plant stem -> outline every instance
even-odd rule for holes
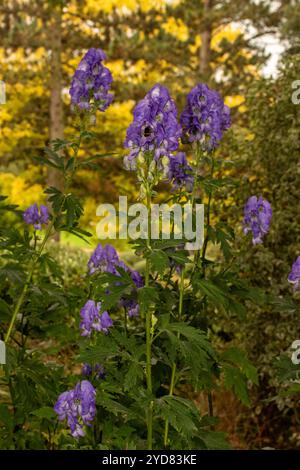
[[[182,315],[183,303],[184,281],[184,268],[183,270],[182,268],[180,277],[179,298],[178,319],[179,322],[180,320]],[[174,361],[172,367],[171,380],[169,390],[169,396],[173,396],[175,386],[176,370],[177,368],[176,361]],[[167,418],[165,422],[164,442],[164,446],[167,447],[168,443],[169,421]],[[177,337],[179,341],[180,338],[180,334],[181,333],[177,332]]]
[[[51,230],[54,224],[54,218],[49,225],[47,229],[43,240],[36,257],[32,259],[31,265],[24,285],[20,296],[14,310],[4,341],[7,343],[10,337],[18,314],[22,305],[30,284],[34,269],[42,253],[46,243],[50,235]]]
[[[146,314],[145,322],[146,334],[146,375],[147,389],[150,395],[152,394],[152,381],[151,358],[151,347],[152,343],[151,332],[151,324],[152,316],[151,309],[148,308]],[[150,402],[147,411],[147,449],[152,451],[153,429],[152,431],[153,411],[153,402]],[[148,234],[147,241],[148,249],[152,248],[151,247],[151,237],[150,233],[151,221],[151,216],[150,212],[151,208],[151,189],[148,185],[147,192],[147,199],[146,199],[148,214]],[[145,281],[145,287],[149,287],[150,271],[150,266],[149,257],[146,258]]]

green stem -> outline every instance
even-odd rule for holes
[[[146,334],[146,375],[147,389],[150,396],[152,393],[152,381],[151,358],[151,348],[152,344],[151,331],[151,322],[152,316],[151,309],[148,308],[146,314],[145,322]],[[153,417],[153,402],[150,402],[147,411],[147,449],[152,450],[153,431],[152,427]],[[151,247],[151,237],[150,233],[151,221],[151,216],[150,212],[151,208],[151,190],[148,186],[147,193],[147,200],[146,198],[148,213],[148,237],[147,244],[149,250]],[[150,266],[149,257],[146,258],[145,281],[145,287],[149,287],[150,273]]]
[[[10,337],[16,320],[18,314],[22,305],[30,284],[34,269],[42,253],[46,243],[50,235],[50,233],[54,223],[54,218],[49,225],[47,229],[43,240],[36,257],[32,259],[31,265],[23,287],[22,291],[14,309],[12,317],[7,331],[4,339],[5,343],[8,343]]]
[[[182,269],[180,278],[179,299],[178,317],[178,321],[180,321],[182,315],[183,305],[184,280],[184,269]],[[177,366],[176,361],[174,361],[172,367],[171,379],[170,383],[169,392],[169,396],[173,396],[175,385],[176,372]],[[169,424],[169,420],[167,418],[165,422],[164,442],[164,446],[167,447],[168,443]],[[178,341],[180,338],[180,334],[178,331],[177,335]]]

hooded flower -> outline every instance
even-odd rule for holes
[[[97,271],[100,272],[106,272],[114,274],[118,274],[116,267],[120,262],[118,255],[114,247],[108,244],[103,247],[99,242],[96,248],[91,257],[88,263],[89,272],[92,274]]]
[[[92,330],[99,331],[103,331],[104,333],[108,333],[108,329],[114,324],[110,317],[107,311],[105,311],[100,315],[101,305],[100,301],[96,304],[94,300],[88,300],[84,306],[81,310],[80,314],[81,318],[80,326],[81,332],[81,336],[91,336]]]
[[[77,383],[74,389],[62,393],[59,397],[54,407],[54,411],[58,414],[58,418],[61,422],[66,419],[71,431],[72,436],[77,438],[85,435],[84,425],[90,426],[96,414],[96,391],[90,382],[84,379],[82,382]]]
[[[179,188],[186,187],[187,191],[191,192],[193,188],[194,178],[192,175],[192,168],[188,163],[184,152],[178,152],[177,154],[170,156],[169,174],[168,175],[169,181],[172,183],[175,190]]]
[[[94,372],[95,374],[96,379],[104,379],[106,375],[104,366],[98,363],[95,364],[95,366],[91,366],[90,364],[86,363],[84,363],[82,367],[82,372],[81,370],[82,375],[89,376],[91,376]]]
[[[163,157],[168,158],[173,151],[177,150],[181,133],[181,128],[177,121],[177,112],[175,104],[171,98],[167,88],[157,83],[136,106],[133,112],[134,120],[127,130],[125,145],[130,151],[129,155],[125,157],[124,163],[126,168],[132,170],[136,170],[136,159],[139,154],[143,155],[147,152],[151,152],[156,162],[162,162]]]
[[[30,224],[34,226],[35,230],[41,230],[42,226],[42,224],[47,224],[49,220],[49,214],[47,206],[41,204],[39,209],[37,204],[35,203],[26,209],[23,214],[23,218],[25,222],[25,223]]]
[[[254,245],[262,243],[262,238],[268,233],[272,217],[272,209],[270,203],[266,200],[261,197],[251,196],[248,200],[245,206],[244,211],[244,233],[252,232],[253,236],[252,241]]]
[[[299,286],[300,276],[300,256],[298,256],[296,260],[292,266],[292,268],[288,278],[288,282],[294,284],[294,290],[297,290]]]
[[[219,93],[211,89],[205,84],[199,83],[191,90],[187,97],[187,103],[181,115],[180,120],[184,135],[189,142],[197,141],[201,143],[203,149],[210,151],[217,147],[223,135],[224,131],[228,129],[231,124],[229,108],[225,105]]]
[[[137,289],[138,289],[144,286],[144,281],[138,271],[133,270],[120,260],[118,255],[114,247],[108,244],[103,247],[101,244],[98,244],[88,263],[88,266],[90,274],[97,272],[105,273],[106,272],[119,276],[120,274],[117,268],[121,268],[130,275]],[[125,299],[121,299],[120,302],[121,306],[127,308],[129,317],[138,315],[139,311],[139,305],[134,301]],[[105,315],[102,319],[102,326],[105,326],[107,319]],[[89,326],[88,331],[91,330]]]
[[[88,110],[92,108],[92,106],[101,111],[105,111],[112,101],[113,96],[109,92],[112,81],[112,76],[110,71],[107,67],[103,66],[102,61],[106,59],[106,55],[101,49],[91,48],[88,51],[82,59],[76,70],[72,81],[70,90],[71,102],[74,106],[82,110]]]

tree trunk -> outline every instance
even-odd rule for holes
[[[62,50],[62,27],[61,23],[62,17],[61,7],[57,6],[51,12],[52,17],[49,32],[49,39],[51,51],[50,66],[50,123],[49,134],[50,140],[57,139],[63,139],[64,132],[63,117],[62,86],[61,52]],[[47,182],[49,186],[54,186],[60,190],[62,187],[62,176],[55,168],[49,168],[48,173]],[[59,234],[56,234],[55,239],[59,241]]]
[[[200,52],[200,67],[199,67],[201,75],[206,78],[209,74],[210,68],[211,44],[212,32],[211,13],[213,5],[213,0],[203,0],[203,25],[204,23],[203,30],[201,36],[202,42]]]

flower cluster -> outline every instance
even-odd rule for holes
[[[101,312],[101,302],[96,303],[96,302],[92,300],[88,300],[84,306],[81,310],[80,314],[81,318],[80,326],[81,332],[81,336],[90,336],[93,330],[97,331],[101,331],[108,334],[108,329],[113,326],[113,322],[109,315],[107,311]]]
[[[288,278],[288,282],[294,284],[294,290],[297,290],[299,286],[300,276],[300,257],[299,255],[294,263],[293,263],[291,271]]]
[[[170,156],[170,161],[168,177],[170,182],[173,184],[173,188],[176,190],[180,188],[185,187],[188,192],[192,192],[194,182],[194,178],[192,174],[192,168],[188,163],[184,152],[179,152],[176,154]]]
[[[107,272],[119,276],[120,274],[117,268],[122,268],[126,272],[128,272],[137,289],[143,287],[144,283],[142,278],[138,271],[133,270],[127,266],[124,262],[120,260],[118,255],[114,247],[108,244],[103,247],[101,244],[98,244],[89,261],[88,266],[90,274],[97,272],[101,272],[103,273]],[[128,315],[130,317],[137,316],[139,313],[139,306],[137,302],[133,299],[121,298],[119,305],[127,309]]]
[[[90,381],[84,380],[78,383],[77,384],[74,389],[64,392],[59,396],[54,408],[55,411],[58,415],[60,421],[67,419],[68,425],[69,426],[73,437],[85,436],[85,432],[83,426],[85,425],[90,426],[96,414],[96,392]]]
[[[95,378],[99,380],[100,379],[104,379],[106,374],[104,366],[98,363],[97,363],[93,366],[87,363],[84,363],[82,367],[82,372],[81,370],[82,375],[86,376],[90,376],[93,374],[95,374]]]
[[[107,67],[103,66],[102,61],[106,59],[106,55],[101,49],[91,48],[82,59],[76,70],[71,84],[70,93],[72,104],[82,110],[98,109],[101,111],[105,111],[112,101],[113,96],[109,92],[112,81],[112,76],[110,71]]]
[[[223,135],[224,131],[228,129],[231,124],[229,108],[225,105],[219,93],[211,89],[205,84],[199,83],[191,90],[187,97],[187,103],[180,117],[180,121],[184,135],[189,142],[198,142],[202,144],[203,149],[210,151],[217,147]]]
[[[135,170],[137,166],[137,156],[149,153],[154,157],[154,161],[161,169],[164,165],[168,166],[168,159],[173,151],[177,150],[181,133],[181,128],[177,121],[177,112],[175,104],[171,98],[167,89],[160,84],[156,84],[137,105],[133,112],[134,118],[133,122],[127,130],[125,145],[130,151],[129,155],[125,157],[124,162],[126,169]]]
[[[117,268],[121,268],[125,271],[129,273],[131,277],[137,288],[143,287],[143,280],[138,271],[135,271],[128,267],[124,262],[120,260],[118,254],[113,246],[108,244],[103,247],[99,242],[96,248],[91,257],[88,263],[89,273],[92,274],[96,272],[107,272],[116,275],[120,275]]]
[[[49,214],[47,206],[41,204],[39,209],[37,204],[35,203],[27,208],[24,212],[23,214],[23,218],[25,222],[26,223],[34,226],[35,230],[41,230],[42,226],[42,224],[47,224],[49,220]]]
[[[248,200],[245,206],[244,211],[244,233],[246,234],[252,232],[253,236],[252,241],[254,245],[257,244],[262,243],[262,238],[268,233],[272,217],[272,209],[270,203],[266,200],[261,197],[251,196]]]

